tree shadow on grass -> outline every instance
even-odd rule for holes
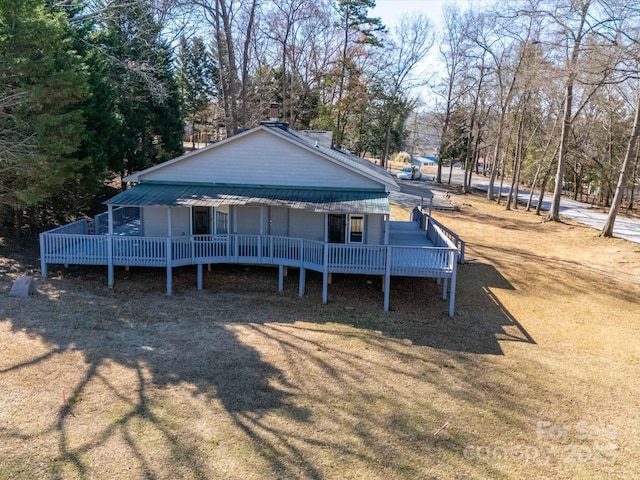
[[[174,477],[211,478],[199,452],[201,444],[176,426],[171,411],[158,400],[158,391],[184,385],[193,396],[219,406],[232,417],[259,416],[265,412],[290,408],[300,420],[306,415],[287,404],[286,383],[278,369],[263,361],[255,349],[240,342],[236,335],[215,312],[200,311],[197,317],[192,307],[183,305],[182,318],[179,307],[173,312],[154,311],[139,304],[133,297],[122,298],[110,291],[92,293],[90,286],[87,292],[74,293],[57,290],[54,295],[41,294],[27,299],[2,299],[13,332],[25,334],[30,339],[39,338],[47,349],[34,355],[23,351],[15,361],[5,362],[0,370],[0,381],[22,377],[26,383],[33,382],[41,370],[55,367],[58,373],[48,385],[33,385],[31,389],[49,398],[58,398],[56,412],[49,412],[49,425],[35,432],[23,427],[17,416],[10,415],[0,433],[0,441],[41,442],[57,438],[58,454],[38,461],[47,464],[46,478],[92,478],[95,474],[95,453],[116,442],[124,442],[130,464],[145,478],[169,478]],[[29,471],[22,457],[0,467],[0,477],[34,478],[43,476],[41,471]],[[80,352],[84,359],[83,367],[66,372],[63,357]],[[106,371],[120,369],[126,380],[122,383]],[[147,442],[159,444],[157,456],[148,449]],[[92,433],[88,436],[81,433],[86,427]]]
[[[195,275],[191,269],[175,273],[176,295],[167,298],[162,292],[165,272],[154,270],[118,271],[115,290],[105,289],[101,271],[82,277],[82,270],[73,270],[69,277],[40,284],[42,293],[28,300],[8,299],[7,317],[13,330],[43,340],[48,350],[24,356],[0,369],[0,377],[22,373],[29,378],[31,370],[75,352],[82,355],[85,365],[79,372],[63,372],[46,388],[50,395],[66,389],[49,426],[35,433],[21,427],[17,421],[0,430],[0,440],[28,442],[55,438],[58,453],[48,460],[47,476],[27,470],[31,477],[66,478],[90,478],[96,473],[96,453],[119,441],[126,451],[118,456],[136,469],[141,478],[212,478],[211,465],[203,455],[202,437],[193,436],[187,423],[199,414],[175,407],[160,391],[185,390],[232,422],[254,446],[250,454],[266,465],[265,478],[323,478],[326,467],[310,452],[327,450],[370,469],[383,464],[389,472],[403,472],[410,478],[420,478],[419,463],[405,462],[401,449],[391,456],[385,432],[394,432],[410,446],[415,438],[434,451],[460,451],[466,440],[460,436],[448,443],[437,443],[422,426],[424,413],[440,419],[443,409],[426,401],[418,405],[396,405],[392,414],[382,416],[384,423],[379,425],[377,405],[397,404],[398,394],[393,391],[378,392],[368,381],[376,371],[422,383],[424,372],[405,372],[400,368],[363,359],[360,353],[304,337],[311,330],[293,326],[300,320],[310,325],[332,322],[345,324],[347,332],[337,333],[341,343],[354,334],[376,351],[413,362],[418,358],[408,351],[402,354],[405,339],[416,345],[459,352],[500,354],[499,335],[506,339],[515,321],[490,295],[493,288],[510,288],[509,284],[487,265],[462,266],[481,269],[482,282],[459,285],[458,309],[464,312],[451,320],[446,313],[448,303],[438,299],[442,289],[430,280],[393,278],[391,297],[395,312],[381,312],[382,296],[380,279],[357,276],[335,276],[328,307],[320,304],[321,278],[309,273],[307,298],[297,299],[297,273],[293,269],[285,282],[285,293],[276,293],[277,270],[237,268],[228,279],[220,268],[205,279],[205,292],[195,292]],[[270,341],[286,354],[294,375],[285,376],[272,362],[265,361],[256,346]],[[348,425],[354,440],[335,439],[323,430],[336,416],[336,425]],[[303,407],[290,401],[292,394],[310,389],[319,391]],[[304,386],[307,365],[323,373],[311,377],[323,379],[327,385]],[[414,298],[416,284],[420,287],[420,301],[409,308],[403,301],[405,293]],[[90,436],[81,436],[82,424],[99,424]],[[472,318],[463,311],[484,309],[483,318]],[[475,405],[483,400],[470,391],[467,401]],[[277,318],[265,308],[271,304],[278,305]],[[290,418],[288,426],[273,420],[273,416]],[[238,332],[254,334],[254,342],[247,342]],[[356,297],[361,302],[356,310],[346,309]],[[331,398],[347,398],[345,405],[334,405]],[[92,399],[97,389],[106,392],[101,399]],[[480,294],[480,303],[471,303],[472,294]],[[159,445],[158,452],[149,449],[149,443]],[[10,464],[0,475],[13,473]],[[121,471],[104,475],[123,475]]]
[[[521,342],[532,344],[536,343],[524,327],[501,302],[496,294],[497,290],[514,290],[514,286],[491,265],[479,263],[470,263],[458,266],[455,311],[453,318],[448,315],[449,298],[442,300],[442,287],[432,279],[405,277],[392,277],[390,299],[391,312],[370,317],[368,323],[357,314],[360,309],[353,299],[357,298],[361,303],[382,304],[381,279],[377,277],[349,276],[335,276],[333,284],[329,287],[329,299],[336,299],[354,311],[348,310],[340,317],[333,318],[343,323],[352,323],[358,317],[357,326],[379,330],[391,337],[410,340],[414,344],[452,351],[481,354],[504,355],[500,343],[504,341]]]

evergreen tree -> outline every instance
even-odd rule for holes
[[[340,64],[340,69],[336,105],[336,116],[335,141],[337,146],[341,147],[344,140],[346,125],[346,118],[353,100],[354,94],[349,90],[349,86],[359,86],[361,82],[358,78],[361,72],[351,57],[362,55],[367,52],[363,45],[370,45],[378,47],[382,46],[382,41],[375,35],[385,30],[380,18],[368,16],[368,10],[375,8],[375,0],[337,0],[336,7],[339,17],[338,27],[342,30],[343,40]],[[357,47],[351,50],[352,45]]]
[[[63,195],[67,186],[77,182],[85,163],[76,155],[84,135],[84,116],[81,106],[88,94],[87,75],[80,58],[72,48],[65,16],[48,10],[44,1],[26,0],[0,0],[0,136],[0,204],[3,209],[0,217],[5,225],[11,222],[16,235],[20,235],[27,208]]]
[[[196,123],[207,124],[206,111],[211,101],[217,97],[215,88],[218,82],[218,71],[212,56],[201,38],[197,37],[190,41],[183,37],[180,41],[180,46],[177,58],[179,68],[177,74],[182,103],[182,111],[185,118],[191,125],[193,147],[195,148],[195,137]]]
[[[184,128],[181,116],[179,94],[173,71],[169,46],[160,39],[160,25],[154,21],[148,4],[141,0],[117,0],[109,3],[101,12],[99,22],[100,28],[93,36],[93,44],[103,56],[105,63],[100,65],[108,82],[102,86],[113,88],[115,93],[114,108],[119,125],[111,126],[120,146],[120,156],[108,158],[111,169],[123,176],[172,158],[182,153],[182,140]]]

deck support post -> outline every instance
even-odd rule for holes
[[[299,296],[303,298],[305,291],[306,271],[307,270],[303,267],[300,268],[299,279]]]
[[[453,251],[453,270],[451,280],[450,296],[449,311],[449,316],[452,317],[454,316],[455,292],[456,287],[457,267],[457,251]]]
[[[390,289],[391,265],[391,247],[387,245],[386,252],[386,260],[384,282],[384,311],[389,311]]]
[[[448,279],[448,278],[444,278],[443,285],[442,299],[445,300],[447,299]]]
[[[166,262],[167,284],[167,295],[172,295],[172,260],[171,262],[172,254],[171,249],[172,245],[171,241],[171,237],[168,237],[166,247]]]
[[[113,235],[114,231],[113,218],[113,205],[108,205],[108,209],[107,213],[108,223],[107,250],[108,279],[108,286],[113,288],[114,284],[114,275],[113,252]]]
[[[283,291],[284,289],[284,267],[283,265],[279,265],[278,270],[278,291]]]
[[[40,249],[41,261],[41,274],[42,278],[47,278],[47,265],[46,261],[45,242],[45,238],[43,233],[42,232],[39,236]]]
[[[197,267],[197,290],[199,290],[199,291],[203,289],[203,264],[198,262]]]
[[[328,270],[329,264],[328,266],[329,260],[329,246],[326,242],[324,245],[323,274],[323,280],[322,301],[323,305],[328,303],[328,292],[329,274]]]
[[[114,282],[114,275],[113,252],[113,239],[112,235],[107,235],[107,255],[108,277],[108,286],[113,288]]]

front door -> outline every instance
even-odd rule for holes
[[[329,233],[328,238],[330,243],[345,243],[346,217],[346,215],[342,214],[328,214],[328,221]]]
[[[207,235],[211,233],[211,211],[209,207],[193,207],[193,235]]]

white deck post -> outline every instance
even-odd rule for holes
[[[113,288],[114,282],[114,275],[113,252],[113,236],[109,235],[107,237],[107,254],[108,276],[108,286]]]
[[[304,296],[305,292],[306,268],[302,267],[300,268],[299,287],[299,296],[302,297]]]
[[[108,204],[108,224],[107,247],[107,255],[108,277],[108,286],[113,288],[114,282],[114,275],[113,252],[113,206]]]
[[[198,262],[197,267],[197,290],[202,290],[203,288],[203,264]]]
[[[328,270],[329,256],[329,244],[324,242],[324,246],[323,273],[323,281],[322,300],[323,304],[328,303],[328,290],[329,274]]]
[[[391,247],[387,245],[386,253],[387,257],[386,258],[385,272],[384,283],[384,311],[389,311],[390,284],[391,270]]]
[[[172,295],[172,263],[171,259],[172,257],[172,248],[171,237],[167,237],[166,246],[167,253],[166,254],[166,259],[167,281],[167,295]]]
[[[456,287],[457,267],[457,250],[453,252],[453,270],[451,280],[450,298],[449,311],[449,316],[452,317],[454,316],[455,292]]]
[[[41,274],[42,278],[47,278],[47,270],[45,246],[46,246],[45,238],[43,233],[42,232],[39,236],[40,249],[41,261]]]
[[[303,297],[305,292],[306,270],[304,267],[305,254],[304,249],[304,243],[303,239],[300,239],[299,244],[299,258],[300,262],[299,281],[299,297]]]
[[[284,287],[283,285],[284,281],[284,267],[281,263],[278,268],[278,291],[283,291]]]
[[[172,243],[171,238],[172,232],[172,228],[171,207],[167,207],[167,220],[168,232],[166,246],[166,259],[167,281],[167,295],[172,295]]]

